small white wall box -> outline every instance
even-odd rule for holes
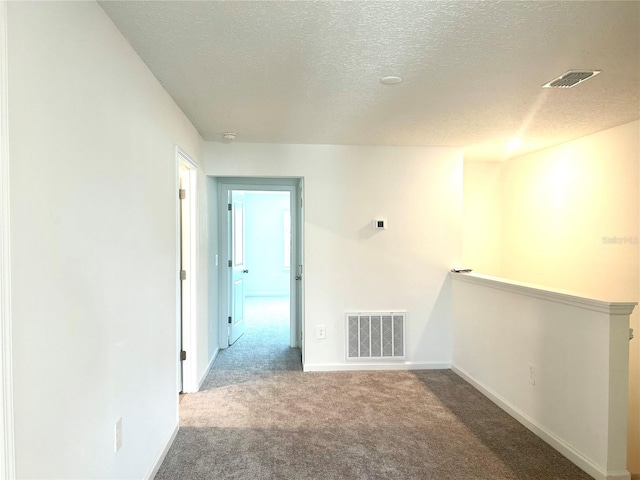
[[[386,230],[387,228],[387,220],[385,219],[374,219],[373,222],[373,228],[376,229],[382,229]]]

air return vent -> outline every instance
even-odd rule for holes
[[[388,312],[360,313],[346,313],[347,345],[347,360],[360,360],[365,359],[379,361],[383,361],[391,359],[405,359],[405,334],[406,312]]]
[[[570,88],[602,72],[601,71],[593,70],[571,70],[559,77],[542,86],[542,88]]]

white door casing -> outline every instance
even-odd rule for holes
[[[301,349],[303,366],[305,361],[304,350],[303,346],[304,340],[304,264],[304,231],[302,227],[304,224],[304,188],[303,179],[301,179],[296,187],[298,193],[297,198],[297,202],[292,202],[292,206],[296,206],[297,215],[295,215],[298,228],[292,229],[292,233],[295,237],[294,245],[296,250],[295,254],[298,261],[296,264],[295,289],[296,298],[295,305],[292,305],[292,313],[297,319],[296,323],[298,327],[297,331],[292,331],[292,346],[297,346]]]

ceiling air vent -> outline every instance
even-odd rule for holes
[[[542,86],[542,88],[570,88],[602,72],[601,71],[593,70],[571,70],[557,78]]]

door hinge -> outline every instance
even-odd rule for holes
[[[232,205],[230,204],[228,204],[228,211],[232,211]]]
[[[180,352],[180,359],[181,361],[185,361],[187,357],[186,355],[186,351],[182,350]]]
[[[232,318],[230,315],[228,318],[228,323],[231,324],[232,322]]]
[[[232,260],[228,260],[228,267],[232,267]]]
[[[182,280],[186,280],[186,272],[185,270],[181,270],[180,273],[180,279]]]
[[[186,197],[186,190],[184,189],[179,189],[179,198],[181,199],[185,199]]]

